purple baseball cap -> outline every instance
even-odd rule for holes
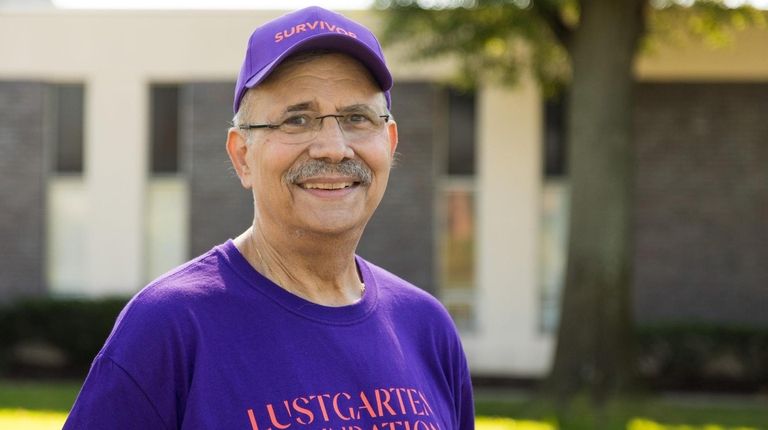
[[[246,91],[264,81],[281,62],[293,53],[315,49],[325,49],[350,55],[367,67],[385,95],[388,109],[391,103],[390,92],[393,82],[391,74],[387,68],[380,44],[372,32],[365,27],[337,13],[318,7],[308,7],[282,16],[266,23],[255,30],[249,40],[245,58],[237,80],[235,91],[233,109],[235,114]]]

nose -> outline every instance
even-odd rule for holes
[[[320,128],[317,132],[317,134],[309,146],[309,154],[312,158],[319,159],[323,159],[329,162],[338,163],[345,159],[350,159],[354,157],[354,152],[347,140],[342,130],[337,118],[331,117],[332,121],[325,121],[326,117],[321,120]]]

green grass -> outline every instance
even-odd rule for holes
[[[0,409],[17,409],[68,412],[74,402],[82,382],[42,382],[8,381],[0,380]],[[8,428],[1,425],[0,428]]]
[[[0,381],[0,429],[29,430],[57,430],[61,428],[80,388],[81,382],[34,382]]]
[[[568,410],[567,417],[558,418],[552,406],[520,397],[489,396],[480,394],[477,398],[476,411],[478,416],[510,417],[552,424],[558,422],[565,424],[561,428],[580,430],[592,430],[596,428],[626,430],[768,430],[768,402],[764,399],[751,398],[741,399],[731,399],[715,398],[696,400],[692,397],[682,398],[649,398],[618,401],[607,405],[603,410],[597,411],[585,401],[576,401]]]
[[[764,399],[730,400],[726,401],[718,400],[665,399],[657,398],[615,402],[600,412],[596,412],[585,402],[576,402],[570,409],[570,425],[557,427],[555,410],[548,405],[530,400],[522,396],[494,395],[480,392],[476,402],[478,430],[554,430],[563,429],[594,430],[600,422],[604,429],[617,430],[768,430],[768,402]],[[29,430],[47,430],[60,429],[80,387],[80,382],[21,382],[0,380],[0,429]]]

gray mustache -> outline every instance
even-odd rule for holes
[[[354,178],[363,185],[369,185],[372,180],[372,175],[371,171],[368,167],[358,160],[346,159],[339,163],[330,163],[320,160],[312,159],[290,169],[284,176],[285,183],[294,184],[316,176],[327,175],[349,176]]]

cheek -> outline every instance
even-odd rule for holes
[[[361,159],[367,163],[374,172],[381,174],[381,172],[388,172],[392,165],[393,159],[393,155],[390,149],[389,143],[386,139],[382,139],[370,146],[362,148],[358,153]]]
[[[264,150],[261,154],[260,158],[256,161],[259,171],[260,170],[259,174],[263,183],[270,183],[273,187],[275,183],[282,183],[284,175],[293,165],[297,164],[301,153],[300,148],[295,148],[280,144],[276,144],[265,140]]]

